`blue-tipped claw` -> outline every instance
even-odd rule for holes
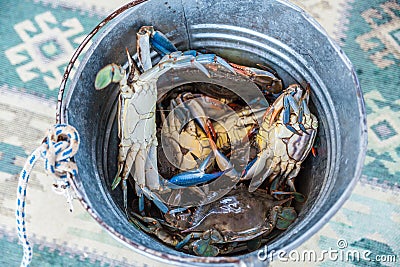
[[[247,165],[243,171],[241,177],[245,177],[247,174],[247,173],[252,166],[253,166],[257,159],[257,157],[255,158],[247,164]]]
[[[193,233],[189,234],[181,241],[174,247],[177,249],[181,249],[193,238],[200,238],[202,234],[203,233]]]
[[[139,212],[142,213],[144,210],[144,196],[145,195],[141,194],[139,196],[139,205],[138,203],[139,208]]]
[[[142,199],[143,203],[141,207],[141,202],[140,198],[142,198],[144,194],[144,196],[145,196],[153,202],[161,212],[166,213],[169,211],[169,208],[152,192],[147,188],[145,187],[138,190],[139,202],[139,210],[142,212],[144,209],[144,198],[143,201]]]
[[[288,129],[295,134],[300,135],[301,135],[294,127],[290,125],[290,121],[291,109],[293,108],[295,112],[299,110],[298,106],[295,101],[292,95],[288,95],[284,97],[284,104],[283,123],[286,127]]]
[[[178,51],[177,49],[171,41],[162,33],[158,31],[154,31],[154,32],[150,38],[150,44],[152,45],[153,49],[157,51],[161,56],[163,56],[170,53]]]
[[[220,176],[225,173],[221,171],[210,174],[203,173],[196,170],[197,171],[190,171],[182,173],[175,175],[172,179],[171,177],[170,182],[176,185],[183,186],[192,186],[204,183],[220,177]]]
[[[195,57],[201,54],[202,53],[200,53],[195,50],[186,50],[188,51],[184,51],[183,54],[184,55],[190,55]]]
[[[181,208],[176,208],[169,211],[168,213],[171,214],[179,213],[187,210],[189,208],[187,207],[179,207]]]
[[[223,59],[214,54],[203,54],[198,52],[194,50],[190,50],[182,52],[181,51],[181,55],[196,57],[192,58],[181,60],[182,65],[185,65],[185,60],[190,60],[190,63],[201,71],[210,78],[210,75],[206,67],[201,64],[204,63],[218,63],[223,66],[229,70],[233,73],[236,73],[233,67],[227,62]],[[162,56],[169,55],[175,52],[178,52],[178,50],[172,42],[161,32],[152,30],[152,34],[150,36],[150,44],[156,52]]]
[[[299,126],[302,131],[303,132],[308,135],[310,135],[309,134],[304,126],[303,121],[303,117],[304,113],[310,113],[308,109],[308,108],[307,104],[305,100],[302,100],[301,103],[302,104],[299,110],[298,121]]]
[[[169,181],[171,183],[180,186],[193,186],[210,181],[219,177],[227,171],[222,171],[209,174],[205,173],[205,169],[209,164],[213,153],[210,153],[197,169],[192,170],[181,173],[178,174],[172,177]]]

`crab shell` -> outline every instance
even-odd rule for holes
[[[193,213],[171,214],[165,214],[166,221],[172,225],[186,232],[204,232],[211,229],[217,230],[223,237],[218,243],[232,242],[237,241],[247,241],[263,234],[267,234],[271,232],[275,226],[276,220],[276,215],[281,206],[287,200],[281,201],[276,201],[264,190],[259,189],[254,192],[250,193],[245,186],[241,185],[236,189],[213,203],[201,206]]]

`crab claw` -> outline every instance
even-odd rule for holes
[[[210,240],[205,240],[201,239],[196,241],[192,243],[193,251],[196,255],[206,257],[214,257],[218,255],[219,253],[219,249],[215,246],[210,244]]]
[[[187,245],[190,240],[194,238],[200,238],[202,235],[202,233],[191,233],[189,234],[181,241],[175,246],[176,249],[180,249],[184,247],[186,245]]]
[[[145,187],[141,188],[141,189],[143,193],[149,200],[153,201],[153,202],[161,212],[166,213],[170,210],[169,209],[158,196],[148,189],[148,188]],[[140,210],[143,211],[143,210],[144,209]]]
[[[281,207],[280,211],[278,211],[276,224],[276,228],[280,230],[286,230],[293,222],[297,217],[297,214],[293,207]]]
[[[193,242],[189,245],[192,247],[194,253],[199,256],[209,257],[213,257],[218,255],[220,251],[216,246],[212,245],[212,243],[216,243],[220,242],[224,239],[219,232],[215,230],[211,229],[206,231],[202,233],[196,233],[196,232],[188,234],[183,240],[176,245],[176,249],[180,249],[187,245],[191,239],[195,239],[200,238],[200,239]],[[186,231],[182,231],[182,233],[184,232]]]
[[[153,35],[152,33],[150,40],[150,43],[154,49],[155,50],[162,56],[178,51],[178,50],[175,46],[164,34],[159,31],[153,31]]]
[[[297,121],[300,129],[301,129],[301,131],[308,135],[310,135],[309,134],[305,128],[303,123],[303,119],[304,115],[309,115],[310,113],[310,109],[309,111],[308,104],[310,91],[309,84],[303,96],[301,97],[300,102],[301,106],[300,104],[298,119]]]
[[[270,114],[269,122],[270,126],[275,122],[277,117],[283,112],[282,117],[282,122],[286,127],[290,131],[297,135],[302,135],[303,132],[308,135],[309,134],[306,129],[303,123],[304,115],[309,115],[310,111],[308,108],[309,88],[302,96],[302,91],[299,86],[299,85],[295,84],[288,87],[275,101],[268,109],[264,116],[263,120]],[[291,125],[290,118],[293,111],[297,116],[297,122],[301,132],[299,132]]]
[[[293,96],[296,93],[294,92],[291,93],[284,96],[284,104],[283,119],[283,123],[286,127],[288,129],[292,132],[298,135],[301,135],[294,127],[290,125],[290,120],[291,110],[292,110],[297,114],[299,114],[299,107],[295,100]]]
[[[218,63],[233,73],[236,73],[233,67],[226,61],[222,58],[212,53],[204,54],[194,50],[190,50],[183,52],[179,51],[175,46],[162,32],[154,30],[154,26],[142,26],[137,34],[138,44],[137,48],[139,61],[144,63],[142,65],[145,71],[151,67],[150,50],[148,46],[149,45],[159,54],[164,58],[159,62],[161,63],[167,59],[175,57],[183,56],[179,63],[183,68],[187,65],[192,65],[200,70],[209,77],[210,77],[208,70],[201,64],[214,63]],[[168,57],[164,56],[168,55]]]
[[[265,168],[265,164],[266,160],[270,157],[272,152],[268,150],[264,150],[254,159],[245,167],[245,169],[242,174],[241,179],[242,181],[252,179],[249,186],[249,192],[254,192],[264,181],[268,176],[272,174],[273,170],[272,168]],[[261,172],[262,176],[260,177]]]
[[[99,90],[103,89],[113,82],[113,83],[117,83],[121,81],[125,76],[125,70],[120,66],[116,64],[112,63],[112,64],[107,65],[100,70],[97,74],[95,80],[95,90]]]
[[[176,47],[174,45],[162,32],[154,30],[154,26],[142,26],[139,31],[139,33],[143,35],[147,35],[149,38],[150,43],[154,50],[162,56],[164,56],[167,54],[178,51]]]
[[[214,179],[219,177],[225,173],[224,171],[217,172],[210,174],[206,174],[205,171],[206,168],[209,164],[213,153],[210,153],[201,165],[196,169],[181,173],[178,174],[172,177],[169,181],[171,183],[181,186],[192,186],[210,181]]]

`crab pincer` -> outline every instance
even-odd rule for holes
[[[222,171],[209,174],[205,173],[205,170],[210,163],[210,162],[213,157],[213,153],[210,153],[205,160],[201,164],[198,168],[177,174],[170,179],[169,182],[180,186],[193,186],[199,184],[208,182],[217,178],[221,176],[221,175],[225,173]]]
[[[303,162],[311,150],[315,139],[318,126],[318,119],[309,111],[308,105],[310,91],[308,87],[305,91],[298,85],[294,84],[285,89],[282,93],[268,109],[263,118],[263,122],[256,137],[259,151],[256,158],[249,163],[243,172],[241,180],[251,180],[249,187],[249,191],[255,191],[268,177],[270,182],[274,181],[276,177],[282,176],[286,183],[294,193],[294,187],[293,180],[297,175],[300,170],[301,163]]]
[[[155,31],[152,26],[143,26],[137,33],[136,43],[139,65],[134,62],[127,49],[128,65],[128,70],[114,63],[107,65],[97,73],[95,81],[95,88],[100,91],[112,83],[119,83],[118,111],[117,113],[119,145],[117,172],[111,186],[114,190],[120,183],[122,187],[125,213],[127,213],[128,202],[127,181],[130,173],[133,177],[137,194],[142,204],[144,196],[152,200],[164,213],[167,209],[165,205],[161,205],[159,200],[150,192],[163,190],[159,177],[157,165],[157,154],[156,121],[157,83],[158,79],[172,69],[197,68],[206,75],[210,76],[205,64],[217,64],[222,65],[233,70],[231,66],[222,59],[214,54],[202,54],[192,51],[180,52],[162,33]],[[165,56],[153,67],[150,54],[151,46]],[[139,205],[142,211],[143,205]]]

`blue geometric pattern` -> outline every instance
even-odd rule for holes
[[[85,36],[101,19],[97,17],[91,17],[84,13],[76,12],[67,8],[53,8],[20,0],[18,1],[6,1],[1,4],[0,15],[0,36],[5,37],[0,39],[0,50],[3,54],[0,58],[0,67],[2,71],[0,78],[0,86],[7,84],[11,84],[21,90],[29,92],[29,93],[50,99],[55,99],[65,68],[71,57],[74,51],[81,42]],[[15,10],[12,12],[5,11]]]
[[[354,1],[349,17],[348,29],[345,39],[342,39],[344,50],[354,65],[363,90],[368,116],[367,120],[369,128],[369,140],[367,156],[363,173],[366,179],[391,186],[399,187],[400,181],[400,173],[399,169],[400,161],[400,77],[400,3],[395,1],[377,0],[372,4],[368,1]]]
[[[400,1],[390,0],[358,1],[348,0],[329,1],[321,0],[295,0],[307,6],[306,10],[321,17],[338,15],[328,12],[340,12],[348,23],[336,23],[342,37],[339,41],[355,68],[363,90],[368,117],[369,141],[363,176],[349,200],[330,221],[309,241],[304,243],[302,248],[321,250],[332,248],[337,249],[337,239],[346,239],[348,250],[371,251],[370,258],[379,255],[397,255],[397,265],[400,261],[400,205],[399,200],[400,164]],[[46,130],[53,122],[57,92],[63,72],[74,51],[87,33],[95,27],[111,10],[104,12],[102,17],[94,14],[95,6],[113,6],[104,0],[87,0],[94,5],[87,4],[86,8],[72,7],[87,1],[16,0],[0,2],[0,182],[0,241],[0,266],[18,266],[22,256],[22,247],[18,245],[15,226],[15,201],[18,175],[27,156],[41,142]],[[29,223],[28,233],[35,245],[32,266],[135,266],[151,264],[150,260],[130,250],[114,240],[94,221],[78,202],[74,203],[75,213],[68,214],[64,198],[60,199],[49,190],[51,183],[39,167],[33,172],[28,191]],[[352,259],[346,262],[305,262],[306,266],[397,266],[396,264]],[[336,4],[342,7],[338,10],[330,8]],[[375,186],[361,185],[366,182]]]

